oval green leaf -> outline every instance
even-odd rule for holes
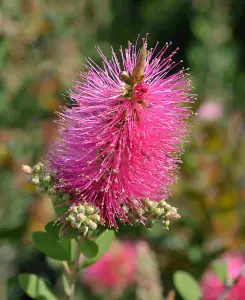
[[[32,234],[32,238],[34,243],[38,250],[39,250],[46,255],[54,259],[61,260],[69,260],[69,254],[65,248],[64,248],[60,242],[50,237],[46,232],[40,232],[33,232]]]
[[[200,300],[202,297],[202,293],[197,281],[189,274],[187,272],[181,271],[177,271],[174,275],[174,284],[179,294],[186,300]]]
[[[90,240],[86,240],[82,242],[80,249],[82,254],[86,257],[91,259],[92,258],[96,257],[96,256],[98,253],[98,245],[93,241]]]
[[[115,236],[115,234],[114,230],[105,230],[95,241],[98,247],[98,251],[95,257],[91,258],[86,258],[83,263],[82,267],[86,267],[91,265],[96,262],[102,257],[104,256],[104,255],[110,247],[113,240]]]
[[[54,224],[54,221],[49,222],[47,225],[46,223],[45,230],[51,238],[56,239],[54,240],[59,240],[59,238],[60,226]]]
[[[32,298],[37,299],[56,300],[58,300],[49,289],[43,279],[34,274],[20,274],[18,277],[19,283],[21,287],[25,292],[26,294]]]

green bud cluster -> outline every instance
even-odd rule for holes
[[[48,173],[45,169],[45,167],[43,163],[39,162],[32,168],[28,166],[22,166],[23,171],[30,175],[30,182],[36,186],[38,190],[44,191],[48,193],[50,195],[54,195],[56,194],[56,190],[54,186],[54,179],[53,175]]]
[[[168,204],[165,200],[161,200],[160,202],[151,201],[151,200],[147,198],[143,198],[145,199],[142,199],[142,206],[134,210],[135,211],[125,209],[128,218],[132,224],[132,225],[137,226],[141,224],[145,224],[147,228],[151,228],[156,221],[160,221],[162,225],[163,228],[169,230],[170,220],[181,218],[179,217],[181,216],[177,213],[177,209]]]
[[[69,215],[67,219],[71,224],[72,227],[77,229],[85,235],[88,231],[89,230],[96,230],[98,225],[101,221],[98,208],[86,202],[85,202],[81,204],[72,208]]]
[[[153,201],[148,198],[143,198],[140,203],[135,200],[134,203],[134,208],[130,208],[125,205],[122,207],[128,219],[133,226],[145,225],[147,228],[151,228],[156,221],[160,221],[164,229],[169,229],[170,221],[176,219],[180,218],[180,216],[177,212],[177,208],[171,206],[164,200],[157,202]],[[72,195],[64,192],[62,189],[57,189],[55,183],[56,183],[55,176],[47,172],[43,163],[39,162],[32,168],[26,165],[22,166],[23,171],[30,176],[30,182],[36,186],[38,190],[46,191],[54,200],[58,200],[59,203],[64,202],[62,203],[68,202]],[[82,204],[73,207],[69,212],[67,219],[70,223],[72,227],[77,229],[81,232],[85,234],[90,230],[96,230],[98,225],[101,224],[101,219],[98,208],[84,201]],[[126,74],[121,75],[126,80]]]

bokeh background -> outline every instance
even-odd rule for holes
[[[245,2],[240,0],[44,0],[1,0],[0,5],[0,266],[0,299],[29,299],[19,287],[15,276],[22,271],[39,274],[49,280],[51,286],[59,293],[61,266],[45,257],[33,248],[30,235],[33,230],[43,230],[44,225],[55,216],[48,196],[36,193],[21,170],[22,163],[32,165],[43,157],[55,134],[54,112],[67,101],[67,90],[71,87],[87,56],[100,63],[94,46],[98,46],[109,56],[111,44],[115,50],[126,46],[128,40],[134,42],[139,32],[143,36],[149,32],[149,45],[153,46],[158,40],[162,46],[168,41],[172,41],[172,50],[180,46],[176,59],[184,61],[184,66],[189,69],[197,100],[193,106],[196,113],[191,119],[192,129],[186,144],[178,180],[172,191],[171,203],[179,208],[182,218],[173,224],[169,232],[156,225],[151,231],[141,228],[123,227],[118,235],[122,242],[116,242],[109,263],[112,270],[122,270],[119,275],[111,275],[107,265],[100,267],[101,276],[90,276],[90,283],[87,274],[82,274],[78,286],[78,299],[137,299],[144,299],[139,282],[134,277],[148,278],[152,271],[152,284],[156,286],[162,284],[164,296],[173,288],[173,273],[177,270],[186,270],[199,280],[210,262],[224,252],[244,248],[245,234],[245,128],[244,124],[245,112],[245,41],[244,37],[245,19]],[[108,280],[109,284],[99,282],[102,276],[127,276],[129,282]],[[137,272],[130,269],[136,260],[141,266],[142,271],[130,277],[127,272]],[[136,256],[132,254],[132,244],[140,245]],[[103,285],[99,291],[94,288]]]

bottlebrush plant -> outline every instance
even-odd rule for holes
[[[187,120],[191,113],[190,104],[193,100],[189,76],[184,69],[174,72],[178,64],[172,60],[176,51],[167,56],[168,43],[158,53],[157,48],[147,50],[147,40],[143,39],[143,45],[139,51],[136,42],[134,46],[130,42],[126,50],[120,49],[120,60],[113,50],[109,61],[99,48],[98,52],[102,59],[103,67],[98,66],[91,60],[87,58],[86,71],[80,73],[81,81],[77,82],[69,94],[74,105],[62,109],[59,113],[59,126],[58,135],[44,161],[33,167],[23,166],[23,170],[30,176],[30,181],[42,190],[52,196],[54,206],[58,216],[56,222],[46,225],[46,232],[33,232],[33,241],[37,248],[48,256],[63,261],[66,272],[65,278],[66,284],[65,291],[69,299],[74,299],[76,276],[81,267],[85,267],[99,260],[109,247],[114,235],[113,229],[118,230],[120,224],[129,224],[133,226],[144,226],[151,228],[155,221],[160,221],[165,229],[169,228],[170,221],[180,217],[176,208],[165,202],[169,196],[169,188],[176,180],[178,165],[183,150],[182,144],[186,137],[188,130]],[[43,280],[32,274],[21,274],[20,279],[21,285],[32,298],[57,299],[48,289]],[[90,235],[95,235],[99,230],[104,230],[94,242]],[[79,259],[81,253],[86,257],[81,264]],[[33,288],[38,284],[40,289]],[[68,248],[66,238],[70,243]]]

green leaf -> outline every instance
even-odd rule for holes
[[[54,199],[52,202],[54,210],[55,210],[57,216],[60,217],[64,215],[69,211],[70,207],[69,205],[65,204],[65,200],[63,199]]]
[[[61,206],[54,206],[55,211],[58,217],[60,217],[64,215],[69,211],[70,207],[69,205],[63,205]]]
[[[181,271],[177,271],[174,275],[174,284],[179,294],[186,300],[200,300],[202,297],[202,293],[197,281],[189,274],[187,272]]]
[[[45,230],[51,238],[56,239],[54,240],[59,240],[59,238],[60,226],[54,224],[54,221],[49,222],[47,225],[46,223]]]
[[[114,230],[107,230],[103,232],[102,233],[95,241],[98,247],[98,252],[96,256],[92,258],[86,258],[83,263],[82,267],[86,267],[93,264],[93,263],[97,262],[100,258],[104,256],[104,255],[110,247],[113,240],[115,236],[115,234]]]
[[[98,253],[98,246],[94,241],[90,240],[86,240],[82,242],[80,249],[82,254],[86,257],[91,259],[92,258],[96,257],[96,256]]]
[[[38,231],[32,233],[32,238],[34,243],[37,248],[38,249],[46,255],[54,259],[61,260],[69,260],[69,252],[64,248],[60,242],[52,238],[45,232],[40,231],[39,233]]]
[[[226,284],[227,283],[228,271],[227,263],[223,261],[218,261],[214,263],[213,263],[212,267],[222,283]]]
[[[34,274],[20,274],[18,277],[19,282],[21,287],[26,293],[26,294],[32,298],[37,299],[56,300],[58,300],[49,289],[43,279]]]
[[[59,236],[60,239],[73,239],[79,236],[80,234],[80,233],[77,229],[70,226],[71,227],[65,228],[65,226],[61,226],[63,227],[60,227]]]
[[[55,240],[59,240],[72,239],[78,237],[79,233],[80,234],[78,230],[74,228],[71,227],[67,228],[64,227],[68,225],[62,225],[62,226],[54,224],[54,221],[50,222],[45,226],[45,229],[49,236],[55,239]]]
[[[64,290],[67,296],[70,296],[71,292],[70,286],[66,275],[63,274],[62,277],[62,281]]]

